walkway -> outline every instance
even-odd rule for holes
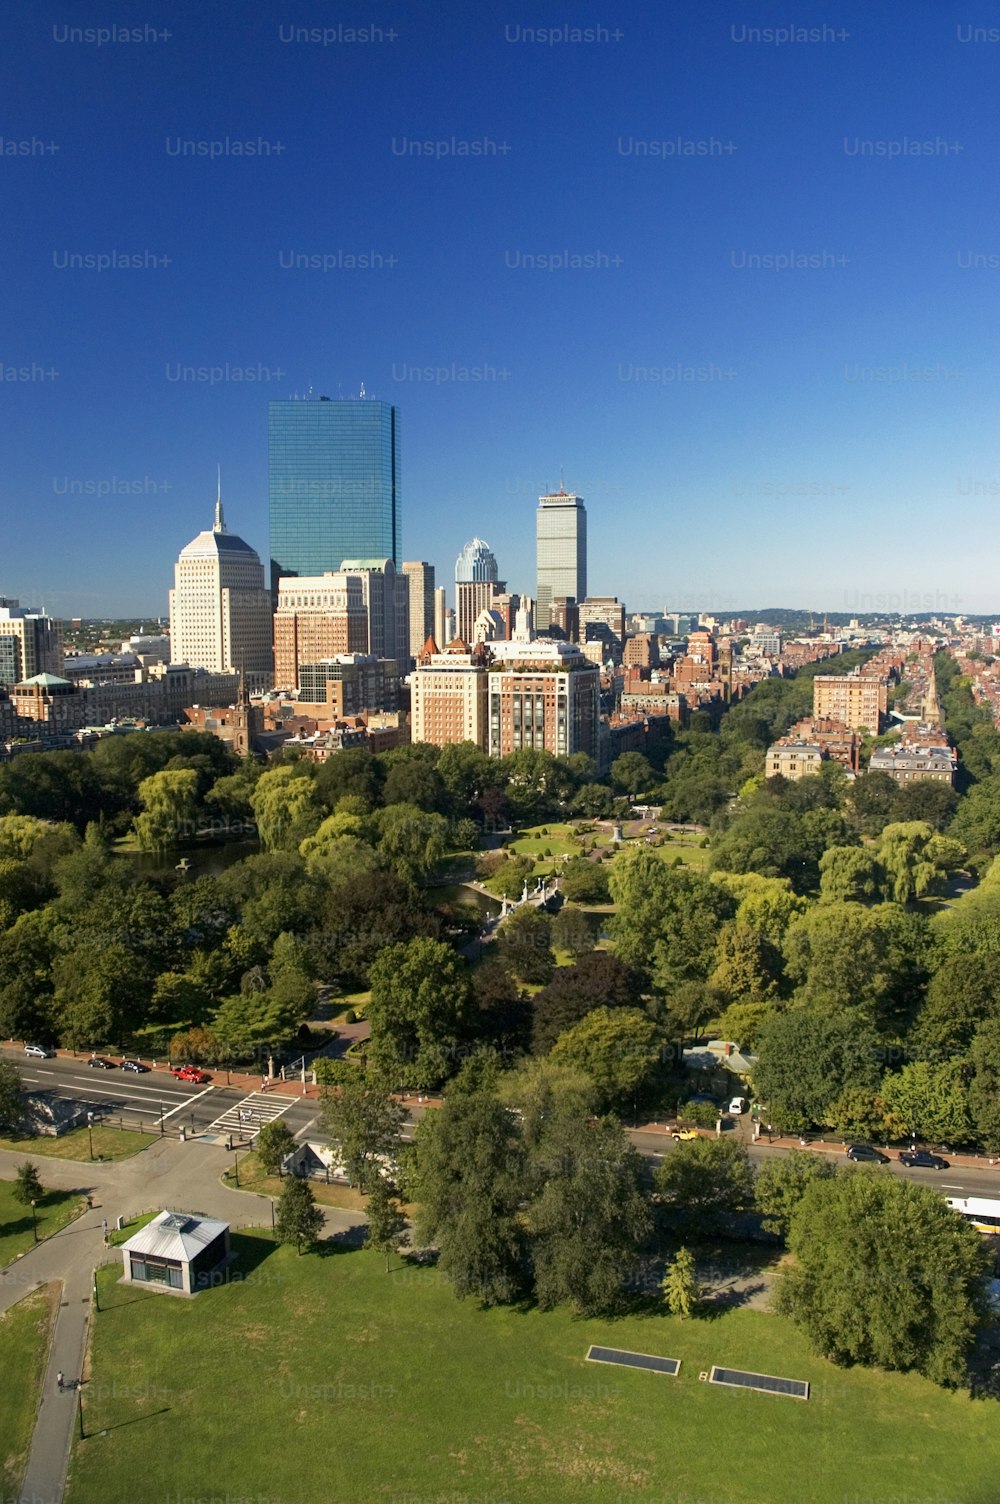
[[[270,1199],[224,1187],[219,1179],[231,1158],[224,1149],[195,1141],[183,1143],[163,1138],[131,1159],[106,1165],[45,1159],[36,1161],[45,1187],[93,1195],[94,1207],[0,1273],[0,1314],[38,1285],[59,1280],[62,1290],[20,1504],[59,1504],[63,1498],[71,1449],[77,1423],[77,1386],[82,1376],[90,1316],[94,1267],[121,1257],[103,1245],[103,1222],[113,1227],[118,1216],[129,1217],[151,1209],[180,1209],[223,1219],[233,1228],[265,1225],[270,1217]],[[326,1236],[345,1232],[363,1222],[362,1214],[323,1206]],[[0,1150],[0,1178],[12,1179],[25,1154]],[[55,1378],[62,1371],[69,1387],[60,1393]]]

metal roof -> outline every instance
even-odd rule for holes
[[[136,1253],[180,1260],[189,1263],[208,1245],[228,1229],[229,1223],[165,1209],[121,1246],[123,1252]]]

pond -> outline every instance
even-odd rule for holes
[[[217,876],[238,861],[255,854],[261,849],[257,840],[245,840],[213,845],[192,845],[159,852],[144,852],[136,850],[117,850],[116,855],[134,864],[135,870],[146,876],[162,877],[173,875],[180,877],[177,864],[183,860],[188,863],[187,876],[193,878],[209,875]]]

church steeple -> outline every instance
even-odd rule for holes
[[[221,498],[221,465],[218,468],[218,485],[213,532],[218,533],[224,533],[227,531],[225,526],[223,510]]]

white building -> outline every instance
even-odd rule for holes
[[[266,689],[273,683],[272,606],[259,556],[243,539],[226,531],[220,493],[212,529],[201,533],[181,550],[175,569],[175,584],[169,595],[171,648],[171,661],[216,672],[243,671],[250,690]]]
[[[569,597],[578,603],[587,596],[587,542],[586,511],[582,497],[561,490],[557,493],[540,496],[536,516],[536,537],[537,597],[536,628],[543,632],[551,623],[551,603],[554,598]]]

